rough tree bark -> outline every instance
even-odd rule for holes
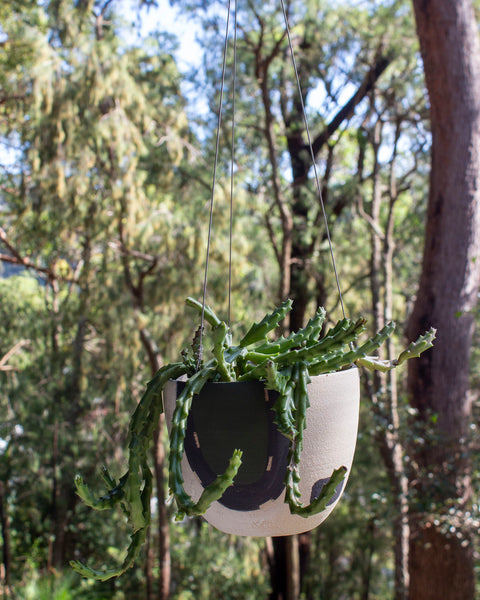
[[[10,540],[10,532],[8,510],[6,502],[6,486],[4,482],[0,480],[0,532],[2,544],[2,562],[0,572],[0,582],[4,588],[5,592],[5,597],[8,597],[10,593],[10,579],[11,563]]]
[[[472,0],[413,0],[419,38],[431,108],[432,144],[432,163],[423,265],[417,298],[408,328],[408,335],[411,339],[431,325],[438,327],[437,341],[434,349],[409,364],[408,386],[412,405],[418,410],[418,420],[436,437],[413,452],[416,470],[411,480],[421,502],[412,507],[410,550],[410,600],[469,600],[475,597],[474,563],[468,512],[472,494],[468,442],[471,407],[469,397],[469,361],[474,321],[472,310],[477,302],[480,276],[480,47]],[[445,514],[449,502],[453,502],[454,514]],[[429,517],[436,512],[436,518]]]

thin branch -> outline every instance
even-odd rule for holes
[[[0,360],[0,371],[11,371],[18,370],[17,368],[7,364],[10,358],[24,347],[30,343],[30,340],[25,339],[18,342],[6,353],[4,355]]]
[[[0,239],[6,246],[9,251],[10,251],[12,255],[19,263],[24,264],[24,260],[20,254],[10,242],[9,242],[6,231],[1,227],[0,228]]]
[[[104,17],[109,6],[113,1],[114,0],[106,0],[106,1],[102,7],[101,6],[100,14]]]
[[[115,250],[119,250],[123,254],[130,257],[152,263],[158,264],[159,260],[159,257],[154,255],[141,252],[127,248],[123,241],[111,241],[108,245]]]
[[[358,89],[337,113],[323,131],[313,140],[312,145],[315,157],[328,140],[344,121],[352,116],[356,107],[374,87],[377,81],[392,61],[394,57],[392,53],[385,55],[381,54],[381,48],[379,48],[374,65],[372,66]]]
[[[357,200],[356,208],[359,215],[368,225],[373,232],[381,241],[385,241],[385,236],[383,232],[373,218],[365,211],[363,201],[363,196],[359,193]]]
[[[33,270],[38,273],[45,275],[50,279],[56,278],[56,276],[50,268],[46,267],[42,267],[33,263],[30,259],[26,258],[18,258],[10,255],[1,253],[0,256],[0,261],[24,267],[25,268]]]
[[[273,226],[271,222],[270,213],[274,205],[272,205],[269,212],[265,213],[265,222],[269,236],[274,252],[277,261],[280,268],[282,267],[282,262],[281,253],[279,249],[275,233]]]

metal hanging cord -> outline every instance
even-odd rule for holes
[[[344,319],[346,315],[336,263],[333,250],[333,246],[330,233],[318,172],[315,155],[313,148],[307,116],[296,62],[285,5],[284,0],[280,0],[282,8],[291,57],[297,85],[298,92],[300,100],[305,128],[307,136],[309,149],[312,161],[317,191],[321,207],[327,237],[328,241],[331,260],[334,272],[339,299]]]
[[[222,72],[218,113],[211,196],[203,288],[203,293],[199,343],[199,351],[197,368],[199,368],[202,357],[206,299],[213,220],[214,202],[219,149],[220,134],[222,118],[227,56],[231,11],[231,0],[228,0],[226,25],[223,52]],[[333,248],[316,161],[298,70],[284,0],[280,0],[294,73],[296,81],[314,174],[317,192],[322,212],[336,284],[343,316],[346,316],[342,293]],[[230,193],[229,257],[228,286],[228,325],[231,321],[232,260],[234,171],[235,139],[235,108],[236,86],[237,46],[237,12],[238,0],[234,1],[234,38],[232,120],[231,135]]]
[[[208,230],[203,289],[202,308],[199,339],[199,347],[197,369],[200,367],[200,363],[202,359],[203,347],[203,334],[205,318],[205,312],[210,253],[213,220],[214,202],[219,149],[220,133],[222,121],[223,101],[225,83],[226,67],[231,10],[231,0],[228,0],[227,14],[223,53],[222,72],[219,103],[218,108],[217,129],[215,146],[214,163],[212,181]],[[235,0],[234,43],[234,63],[233,86],[233,115],[232,120],[231,163],[230,216],[230,223],[229,272],[228,297],[228,321],[230,325],[231,313],[232,258],[233,216],[233,189],[234,155],[235,107],[236,67],[237,27],[237,0]]]
[[[233,235],[233,205],[234,183],[234,166],[235,152],[236,98],[236,82],[237,60],[237,16],[238,0],[235,0],[234,9],[234,31],[233,54],[233,78],[232,101],[232,113],[231,136],[231,154],[230,177],[230,212],[229,235],[229,268],[228,291],[228,325],[231,326],[232,272]]]

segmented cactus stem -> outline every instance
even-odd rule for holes
[[[203,313],[206,321],[213,327],[217,326],[222,322],[215,313],[208,305],[204,305],[200,302],[189,296],[186,300],[186,304],[191,307],[196,309],[199,314]]]
[[[104,581],[120,575],[128,569],[135,559],[145,539],[146,529],[150,522],[150,501],[152,489],[152,476],[148,465],[147,456],[152,440],[152,435],[162,409],[161,393],[164,386],[170,378],[177,378],[186,372],[184,363],[173,363],[160,369],[148,385],[131,419],[128,437],[129,458],[127,472],[116,482],[104,466],[103,478],[110,487],[106,494],[97,499],[79,474],[75,477],[76,492],[86,504],[96,510],[112,509],[117,503],[121,502],[132,530],[131,541],[127,549],[127,555],[121,566],[116,569],[102,571],[93,569],[76,560],[71,562],[72,568],[84,576]]]
[[[304,506],[299,502],[297,497],[289,493],[288,495],[289,489],[287,486],[287,500],[291,513],[307,518],[325,510],[328,504],[335,494],[337,486],[343,481],[346,475],[347,471],[346,467],[342,466],[339,468],[334,470],[329,480],[322,488],[318,497],[312,501],[309,505]]]
[[[313,318],[311,318],[305,327],[296,332],[291,334],[286,338],[282,337],[272,342],[267,342],[255,348],[255,352],[263,354],[280,354],[292,348],[300,347],[308,343],[317,340],[319,336],[326,317],[326,312],[324,308],[320,307]]]
[[[202,369],[188,380],[183,390],[177,398],[175,410],[172,419],[172,426],[170,434],[169,479],[169,487],[174,496],[178,509],[176,519],[182,519],[185,515],[190,516],[202,514],[207,510],[211,503],[219,499],[228,487],[232,484],[240,466],[242,453],[240,450],[235,450],[225,472],[217,477],[212,483],[205,488],[199,500],[195,503],[189,494],[185,491],[181,463],[184,451],[184,443],[188,416],[194,395],[199,394],[204,385],[217,371],[217,365],[216,360],[212,360]]]
[[[265,340],[267,335],[277,327],[279,323],[283,320],[291,309],[293,302],[289,299],[282,303],[280,307],[276,308],[273,312],[268,314],[258,323],[254,323],[246,334],[242,339],[239,344],[240,347],[246,347],[258,342]]]

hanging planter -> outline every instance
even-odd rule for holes
[[[218,501],[214,502],[206,511],[204,517],[214,527],[226,533],[253,536],[276,536],[297,534],[316,527],[329,515],[342,495],[352,465],[357,435],[360,391],[358,369],[354,367],[344,371],[313,376],[306,387],[310,406],[306,410],[306,428],[303,435],[303,447],[298,464],[299,490],[307,505],[319,496],[335,470],[340,466],[346,470],[344,478],[329,493],[324,509],[312,516],[302,517],[292,513],[285,499],[285,479],[289,457],[289,440],[279,430],[275,422],[274,406],[279,393],[268,389],[262,381],[220,383],[207,383],[199,394],[194,397],[187,423],[182,464],[185,491],[193,498],[198,500],[204,490],[227,466],[236,447],[242,449],[242,463],[232,484]],[[164,391],[164,406],[167,423],[170,431],[177,398],[185,386],[184,382],[168,381]]]
[[[197,333],[192,347],[183,351],[182,361],[163,366],[150,382],[131,420],[128,439],[129,459],[127,472],[117,481],[104,469],[108,492],[97,499],[79,475],[75,481],[78,495],[92,508],[102,510],[121,504],[132,528],[131,542],[124,562],[117,570],[96,571],[75,560],[70,565],[84,576],[105,580],[122,573],[131,565],[143,543],[150,520],[151,473],[148,464],[148,452],[160,412],[165,408],[170,437],[169,470],[169,487],[177,508],[176,518],[203,514],[212,525],[225,532],[251,536],[269,536],[293,534],[311,529],[323,521],[333,509],[343,492],[353,459],[358,422],[359,400],[358,366],[387,371],[420,354],[432,345],[436,333],[433,329],[410,345],[394,361],[383,361],[372,355],[394,331],[394,323],[389,323],[373,337],[355,347],[358,337],[365,329],[365,319],[354,321],[344,318],[321,336],[326,311],[321,307],[304,328],[286,337],[270,340],[270,335],[291,309],[291,300],[253,324],[237,345],[233,345],[230,328],[208,307],[190,298],[186,302],[199,312],[212,329],[213,349],[207,361],[202,356],[202,336]]]

